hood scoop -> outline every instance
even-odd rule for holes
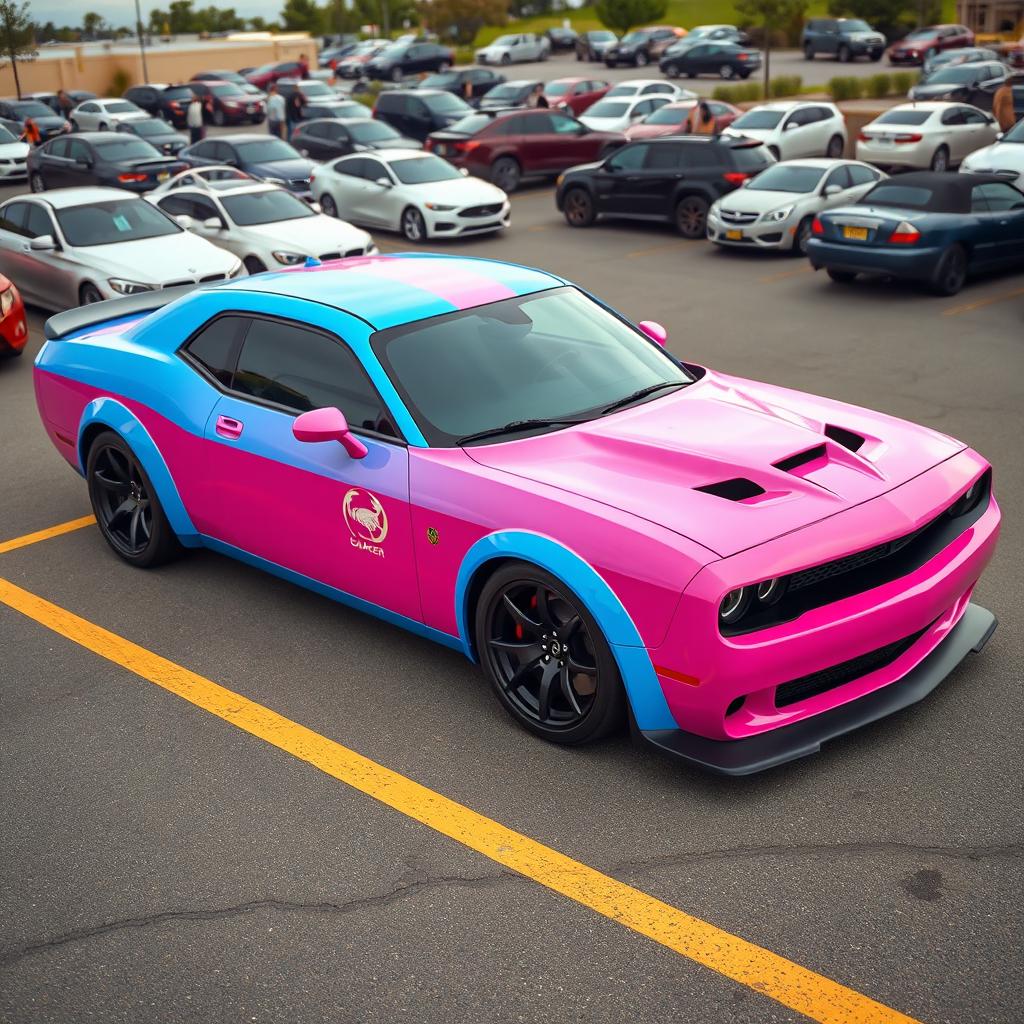
[[[747,478],[733,478],[714,483],[696,487],[695,490],[731,501],[738,502],[749,501],[765,495],[765,489]]]
[[[827,460],[827,451],[824,443],[792,455],[773,463],[776,468],[785,472],[795,473],[800,468],[812,468],[811,464]]]
[[[850,430],[830,424],[826,424],[823,430],[825,436],[852,452],[857,452],[867,442],[865,437]]]

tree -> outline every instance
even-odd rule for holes
[[[321,34],[324,20],[324,11],[312,0],[286,0],[281,12],[280,18],[283,28],[290,31],[306,31],[313,35]]]
[[[773,34],[785,26],[802,17],[807,8],[808,0],[735,0],[735,9],[743,24],[763,26],[764,40],[764,85],[765,97],[769,99],[770,61]]]
[[[502,25],[507,21],[508,0],[423,0],[419,6],[421,20],[446,41],[450,40],[460,45],[469,45],[473,43],[480,28],[486,25]]]
[[[82,26],[83,37],[96,38],[108,32],[109,28],[103,16],[94,12],[87,12],[84,16]]]
[[[248,18],[248,27],[250,31],[261,32],[270,31],[275,27],[272,23],[268,23],[263,17],[256,16]]]
[[[345,0],[328,0],[325,13],[325,25],[326,31],[332,34],[354,33],[358,31],[360,23],[358,14],[349,5]]]
[[[624,34],[634,27],[644,25],[662,18],[666,14],[667,4],[666,0],[595,0],[595,13],[602,24],[609,28]]]
[[[28,0],[20,4],[15,0],[0,0],[0,69],[8,60],[11,64],[18,98],[21,99],[21,88],[18,73],[18,61],[33,61],[37,54],[34,39],[34,27],[30,17]]]
[[[861,18],[891,39],[901,37],[909,27],[939,22],[941,15],[941,7],[938,0],[829,0],[829,14]]]
[[[195,13],[192,6],[192,0],[172,0],[169,7],[168,21],[170,26],[171,33],[175,35],[192,32],[194,28]]]
[[[378,26],[382,35],[389,35],[392,27],[419,19],[413,0],[354,0],[354,10],[359,19],[359,24],[370,24]]]

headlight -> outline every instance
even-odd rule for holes
[[[758,583],[731,590],[723,599],[719,609],[720,626],[735,626],[749,613],[774,605],[782,598],[787,586],[787,580],[784,576],[764,580]]]
[[[16,294],[13,284],[0,293],[0,318],[6,317],[11,310],[15,302]]]
[[[424,204],[426,208],[436,212],[449,212],[453,211],[458,207],[451,205],[438,204],[429,202]]]
[[[765,215],[763,219],[769,222],[779,222],[788,218],[793,213],[794,205],[791,204],[775,210]]]
[[[280,178],[274,177],[266,177],[262,179],[265,183],[270,183],[283,186],[285,185],[285,180]]]
[[[303,262],[306,257],[302,254],[286,251],[273,251],[271,255],[280,263],[286,265],[294,265]]]
[[[365,255],[379,255],[379,249],[375,243],[370,243],[372,244],[368,245],[365,251]]]
[[[122,295],[131,295],[154,290],[153,285],[136,282],[128,280],[114,278],[108,280],[110,287]]]
[[[981,477],[959,498],[950,507],[947,512],[950,517],[954,518],[964,514],[972,509],[977,505],[984,487],[984,477]]]
[[[723,624],[730,625],[738,621],[746,611],[750,602],[750,590],[746,587],[742,587],[728,593],[721,603],[719,613],[720,620]]]

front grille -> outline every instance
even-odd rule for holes
[[[178,287],[192,285],[196,283],[193,279],[184,279],[169,282],[162,286],[166,289]]]
[[[200,282],[210,282],[224,280],[227,276],[222,273],[217,273],[215,274],[207,275],[200,278]]]
[[[776,688],[775,703],[778,708],[786,707],[825,693],[887,666],[895,661],[927,632],[930,626],[909,636],[854,658],[781,685]]]
[[[502,208],[502,204],[497,204],[481,205],[463,209],[459,214],[460,217],[469,218],[487,216],[492,216],[498,214]]]
[[[338,251],[329,252],[320,254],[317,258],[322,262],[341,258],[341,253]]]
[[[757,220],[759,215],[756,213],[751,213],[721,209],[720,214],[721,219],[729,223],[738,224],[750,224]]]
[[[361,256],[364,255],[365,251],[363,247],[358,247],[346,251],[344,255],[347,257]]]
[[[812,567],[806,570],[793,574],[789,578],[788,591],[792,593],[842,574],[869,565],[890,553],[891,544],[888,542],[835,561]]]
[[[310,183],[310,179],[306,178],[302,178],[289,180],[287,184],[290,189],[303,191],[308,190]]]

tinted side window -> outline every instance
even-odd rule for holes
[[[941,123],[944,125],[960,125],[964,124],[964,116],[962,112],[962,108],[955,108],[944,111],[941,116]]]
[[[24,233],[31,239],[45,235],[53,235],[54,231],[52,221],[48,212],[37,204],[29,204]]]
[[[718,167],[719,163],[717,154],[711,145],[703,143],[684,143],[672,148],[678,149],[677,161],[686,167],[691,168]]]
[[[360,178],[364,176],[363,169],[366,162],[364,158],[356,157],[356,158],[341,160],[334,164],[333,168],[337,173],[353,177]]]
[[[222,316],[209,323],[185,348],[190,358],[207,370],[209,374],[226,387],[230,387],[237,357],[240,340],[248,323],[246,318],[238,316]]]
[[[521,120],[522,126],[520,130],[523,134],[531,135],[552,133],[554,129],[552,125],[550,116],[545,114],[538,114],[524,117]]]
[[[646,170],[662,171],[663,170],[678,169],[681,163],[682,147],[678,145],[657,144],[649,147],[644,166]]]
[[[90,156],[90,150],[86,143],[79,140],[71,139],[68,143],[66,154],[68,158],[78,161],[87,161]]]
[[[45,147],[44,152],[48,155],[58,157],[67,157],[71,140],[65,139],[59,139]]]
[[[828,176],[823,187],[838,185],[840,189],[846,189],[852,187],[848,168],[845,166],[841,166],[832,171]]]
[[[26,233],[24,228],[28,204],[23,202],[7,204],[0,215],[0,229],[20,235],[24,237]]]
[[[331,406],[341,409],[351,426],[394,435],[394,430],[377,395],[353,353],[341,343],[324,335],[297,326],[266,320],[253,319],[245,338],[233,384],[233,390],[301,412]]]
[[[624,171],[637,170],[644,165],[650,145],[643,144],[639,145],[629,145],[620,150],[607,161],[606,168],[611,171]]]
[[[1017,208],[1024,207],[1024,195],[1008,184],[998,183],[985,184],[972,188],[972,209],[976,212],[1004,212]]]
[[[859,186],[878,181],[878,173],[865,166],[853,165],[848,167],[853,186]]]
[[[371,181],[375,182],[382,178],[391,180],[390,175],[384,165],[379,161],[367,158],[363,159],[362,176]]]

